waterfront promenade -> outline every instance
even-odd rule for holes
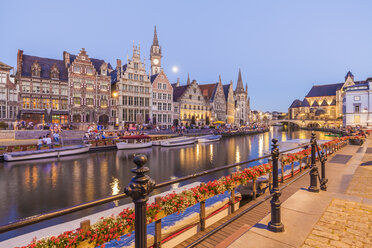
[[[372,247],[372,143],[370,137],[362,147],[350,145],[329,157],[326,166],[326,175],[329,180],[327,191],[322,191],[318,193],[313,193],[306,191],[309,184],[309,177],[307,173],[282,191],[282,222],[285,228],[284,233],[274,233],[267,230],[267,225],[270,220],[270,202],[266,201],[196,245],[196,247],[215,247],[219,248],[226,247],[236,248],[241,247],[333,247]],[[223,223],[226,219],[211,226],[204,231],[177,246],[178,247],[186,247]],[[237,215],[260,200],[262,196],[246,205],[232,215]]]

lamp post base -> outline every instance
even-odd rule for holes
[[[270,221],[268,225],[268,229],[273,232],[284,232],[284,225],[281,223],[275,224]]]

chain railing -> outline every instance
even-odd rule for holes
[[[327,180],[325,176],[325,166],[326,156],[330,154],[330,149],[333,152],[347,144],[344,140],[327,147],[318,147],[314,132],[309,143],[303,144],[295,148],[279,151],[277,138],[272,140],[272,145],[271,154],[263,156],[253,159],[215,168],[161,183],[157,184],[149,177],[145,175],[150,169],[144,166],[148,160],[145,155],[135,155],[134,162],[137,166],[131,170],[135,175],[129,184],[125,189],[125,193],[97,200],[44,214],[39,215],[17,221],[6,225],[0,226],[0,233],[3,233],[46,220],[65,215],[82,210],[128,197],[132,198],[135,205],[134,215],[135,243],[135,247],[139,247],[143,248],[147,247],[147,230],[146,226],[148,223],[146,216],[146,207],[149,196],[153,190],[207,175],[265,159],[270,159],[270,164],[272,164],[272,173],[269,173],[269,180],[270,195],[263,200],[271,199],[271,220],[268,224],[268,229],[275,232],[280,232],[284,231],[284,226],[281,222],[281,208],[279,182],[284,182],[284,171],[282,167],[282,178],[279,178],[279,158],[280,154],[286,154],[292,151],[304,148],[311,146],[310,181],[309,192],[319,192],[317,181],[319,179],[322,190],[326,190],[326,186]],[[154,219],[155,225],[155,236],[154,247],[161,247],[161,219]],[[200,221],[202,231],[205,227],[205,199],[209,197],[204,196],[200,201]],[[236,185],[233,184],[229,189],[231,194],[230,199],[231,212],[234,212],[235,194]],[[251,180],[253,183],[253,200],[256,196],[256,176],[253,176]],[[321,163],[321,179],[319,175],[316,163],[317,158]],[[308,161],[308,155],[299,159],[300,165],[299,171],[302,171],[302,162],[305,157]],[[291,171],[291,177],[295,175],[292,160]],[[155,204],[159,204],[162,199],[158,197],[155,200]]]

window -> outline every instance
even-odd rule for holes
[[[59,95],[59,86],[57,85],[52,85],[52,94],[57,95]]]
[[[134,106],[139,106],[139,102],[138,99],[140,97],[134,97]]]
[[[94,88],[94,82],[90,80],[89,79],[86,83],[86,88],[89,90],[93,90]]]
[[[127,109],[123,109],[123,121],[127,121],[128,120],[128,116],[127,111],[128,113]]]
[[[158,83],[158,89],[162,89],[162,84],[160,83]]]
[[[128,86],[128,91],[131,91],[129,92],[133,91],[133,86],[131,85]]]
[[[86,72],[88,73],[86,74],[93,75],[93,69],[91,67],[87,67]]]
[[[30,107],[30,98],[23,98],[22,104],[23,102],[23,108],[25,109],[29,109]]]
[[[60,105],[61,109],[66,110],[67,108],[67,100],[61,100],[61,104]]]
[[[0,100],[6,100],[6,89],[0,89]]]
[[[75,73],[80,73],[81,71],[81,67],[79,66],[75,66],[74,65],[73,70]]]
[[[163,90],[166,90],[167,89],[167,85],[165,84],[163,84]]]
[[[172,122],[171,115],[168,115],[168,122],[171,123]]]
[[[52,99],[52,109],[57,110],[59,109],[59,100],[57,99]]]
[[[167,103],[163,103],[163,110],[167,110]]]
[[[198,100],[200,101],[200,96],[198,96]]]
[[[171,111],[171,103],[168,103],[168,111]]]
[[[133,98],[134,97],[130,96],[128,98],[128,105],[132,106],[133,104]]]
[[[355,113],[359,113],[360,111],[360,105],[354,105],[354,111]]]
[[[144,87],[140,86],[139,89],[142,94],[144,91]]]
[[[62,87],[61,88],[61,95],[67,96],[68,94],[68,88],[64,86]]]
[[[144,106],[144,99],[145,98],[141,97],[139,99],[139,106]]]
[[[48,109],[50,105],[50,103],[49,99],[42,99],[42,108],[44,109]]]
[[[0,73],[0,82],[1,84],[5,84],[6,82],[6,74],[4,73]]]
[[[157,120],[158,122],[162,122],[162,115],[160,114],[158,114],[158,119]]]
[[[134,80],[138,80],[138,75],[136,74],[134,74]]]
[[[107,95],[102,95],[101,98],[101,102],[100,103],[101,107],[106,108],[108,106],[108,102]]]
[[[80,89],[81,88],[81,84],[80,81],[74,81],[73,85],[75,89]]]
[[[30,93],[30,82],[22,82],[22,92],[26,93]]]
[[[127,85],[123,84],[125,85],[122,85],[122,90],[125,91],[127,90]]]
[[[189,99],[192,99],[192,95],[189,95]]]
[[[156,99],[157,93],[153,92],[153,99]]]
[[[177,113],[178,113],[178,107],[174,107],[174,112]]]
[[[134,63],[134,69],[138,69],[138,63]]]
[[[171,94],[168,94],[168,100],[173,100],[171,98]]]
[[[128,103],[128,97],[127,96],[123,96],[122,101],[123,99],[122,103],[123,105],[127,105]]]
[[[162,93],[158,93],[158,99],[162,99]]]
[[[140,91],[139,90],[138,86],[134,86],[134,91],[136,92]]]
[[[91,106],[95,105],[94,104],[94,100],[93,95],[87,95],[86,98],[86,105]]]
[[[354,96],[354,101],[360,101],[360,96]]]
[[[196,89],[194,89],[193,92],[196,93]]]
[[[162,104],[160,102],[158,105],[158,110],[162,110]]]
[[[149,106],[149,98],[145,98],[145,106]]]
[[[149,93],[149,87],[145,87],[145,93]]]

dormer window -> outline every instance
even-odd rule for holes
[[[59,71],[55,63],[52,67],[51,72],[51,78],[54,79],[58,79],[59,77]]]
[[[77,73],[81,73],[81,67],[79,66],[74,66],[73,69],[74,72]]]
[[[33,77],[40,77],[40,75],[41,69],[39,64],[38,61],[35,61],[32,66],[31,68],[31,72]]]

